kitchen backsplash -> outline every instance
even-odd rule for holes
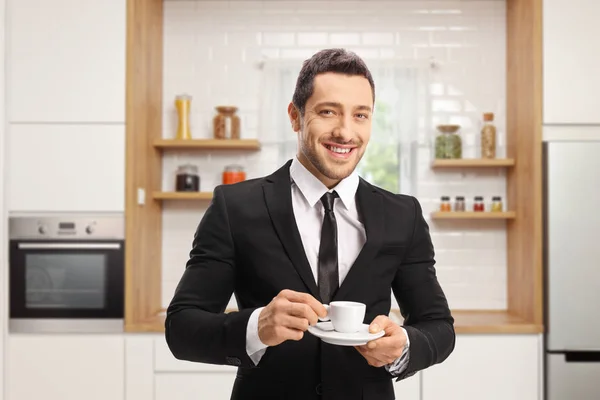
[[[215,105],[230,104],[238,106],[242,122],[242,138],[262,138],[258,128],[259,63],[264,57],[295,60],[299,63],[323,47],[344,47],[355,51],[366,60],[393,58],[409,60],[433,60],[436,68],[434,82],[430,85],[431,105],[429,124],[433,133],[438,123],[457,123],[461,125],[466,157],[474,157],[482,112],[494,112],[499,134],[499,156],[503,156],[505,124],[505,1],[372,1],[368,2],[320,1],[165,1],[164,106],[164,137],[173,138],[177,122],[173,102],[176,94],[187,93],[193,96],[191,118],[192,135],[197,138],[212,138],[212,119]],[[413,191],[422,204],[435,244],[438,275],[453,309],[502,309],[506,307],[506,234],[504,221],[430,221],[429,214],[438,208],[440,196],[465,195],[468,208],[475,195],[484,196],[486,201],[497,195],[506,198],[505,173],[501,170],[434,170],[430,168],[430,148],[422,145],[418,150],[416,186]],[[163,185],[164,190],[173,190],[174,173],[178,165],[191,161],[199,167],[202,191],[211,191],[220,181],[220,174],[226,164],[241,162],[250,178],[268,174],[281,164],[280,144],[265,144],[257,153],[215,152],[174,153],[165,155]],[[187,260],[194,232],[208,203],[168,202],[164,203],[163,226],[163,306],[167,305]]]

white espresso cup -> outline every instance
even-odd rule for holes
[[[366,305],[362,303],[349,301],[334,301],[328,305],[324,305],[328,313],[327,318],[331,321],[335,331],[343,333],[354,333],[359,331],[363,323],[366,311]]]

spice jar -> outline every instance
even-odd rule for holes
[[[496,158],[496,128],[493,122],[494,118],[494,113],[483,113],[483,126],[481,132],[481,158]]]
[[[222,177],[223,184],[231,184],[241,182],[246,179],[246,175],[244,170],[242,166],[236,165],[230,165],[225,167]]]
[[[485,211],[485,207],[483,201],[483,197],[481,196],[475,196],[474,198],[473,211],[480,212]]]
[[[455,201],[454,211],[463,212],[466,210],[465,201],[465,200],[464,196],[456,196]]]
[[[213,119],[213,133],[215,139],[240,139],[240,118],[235,114],[239,108],[231,106],[219,106],[215,109],[219,112]]]
[[[176,96],[175,102],[175,106],[177,110],[178,118],[178,127],[176,137],[178,139],[191,139],[190,125],[189,124],[191,101],[191,96],[184,94]]]
[[[439,159],[458,159],[462,158],[462,140],[457,132],[461,127],[458,125],[440,125],[436,127],[440,133],[435,140],[435,157]]]
[[[176,191],[181,192],[194,192],[199,191],[199,186],[200,182],[198,174],[198,168],[195,166],[190,164],[186,164],[181,166],[177,169],[176,176]]]
[[[440,211],[445,211],[443,212],[450,211],[451,211],[450,197],[448,196],[442,196],[441,198]]]
[[[501,212],[503,211],[503,207],[502,200],[500,196],[495,196],[493,197],[492,198],[491,211],[496,212]]]

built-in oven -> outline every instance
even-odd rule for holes
[[[124,220],[122,216],[104,215],[91,216],[9,217],[9,296],[10,310],[9,331],[16,332],[122,332],[124,323]]]

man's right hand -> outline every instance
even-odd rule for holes
[[[284,289],[260,312],[258,323],[258,334],[262,343],[268,346],[275,346],[287,340],[293,340],[297,341],[302,339],[305,332],[309,326],[313,326],[318,322],[318,318],[327,316],[327,312],[324,306],[310,294]]]

